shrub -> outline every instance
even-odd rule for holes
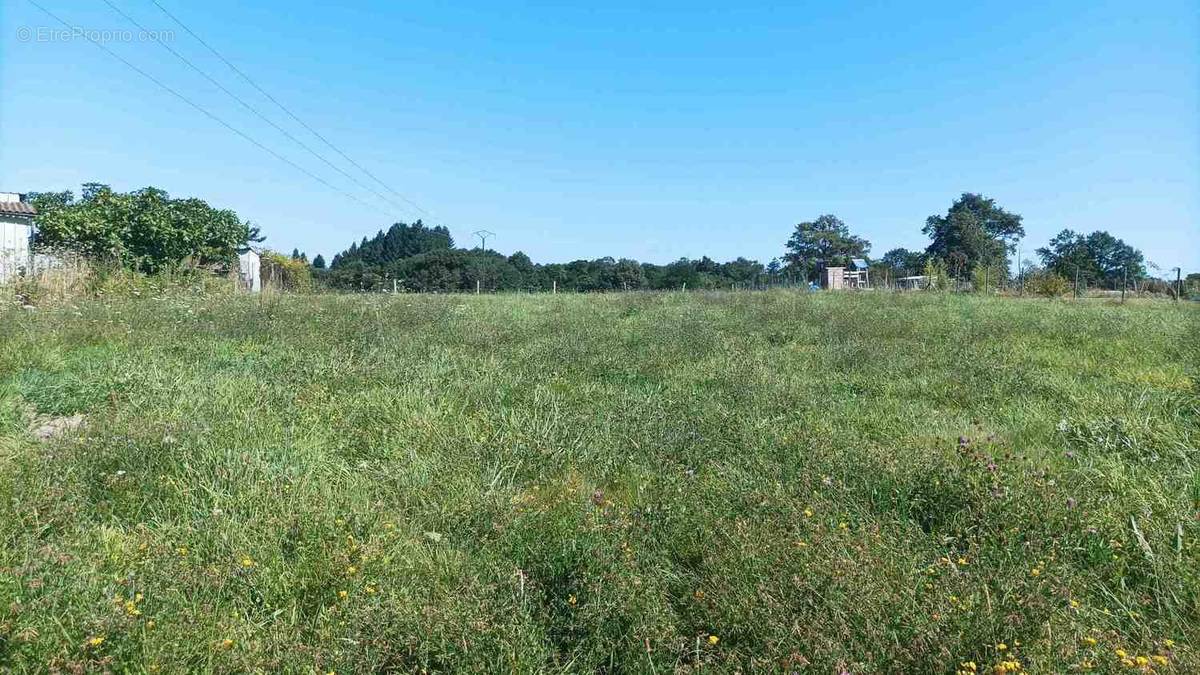
[[[1026,282],[1027,289],[1035,294],[1047,297],[1062,297],[1069,293],[1072,287],[1070,281],[1055,273],[1047,271],[1038,271],[1028,276]]]

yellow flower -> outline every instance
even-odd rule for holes
[[[339,590],[337,593],[339,599],[346,599],[348,596],[348,591],[344,590]]]
[[[1035,567],[1036,568],[1031,569],[1030,574],[1031,576],[1036,577],[1040,575],[1041,571],[1039,568]]]
[[[146,628],[150,630],[152,630],[156,627],[156,623],[154,620],[150,620],[146,622]]]
[[[1077,600],[1072,599],[1070,602],[1070,606],[1073,608],[1077,608],[1081,605],[1080,604]]]
[[[348,576],[354,576],[357,572],[358,571],[356,567],[352,565],[347,568],[346,572]]]
[[[365,588],[365,592],[369,594],[375,594],[377,591],[376,587],[372,585],[367,585]]]
[[[1128,653],[1124,650],[1119,648],[1114,652],[1117,657],[1122,659],[1126,657]]]
[[[186,547],[178,547],[177,550],[176,548],[177,552],[180,556],[186,556],[190,550]]]
[[[234,640],[227,638],[222,640],[220,644],[221,648],[228,650],[234,646]]]
[[[964,557],[959,557],[957,560],[957,564],[961,566],[969,565],[968,560]]]
[[[1007,645],[1004,643],[998,643],[995,647],[997,651],[1004,651],[1008,649]]]
[[[571,606],[575,606],[577,603],[577,597],[573,594],[568,597],[568,602]]]
[[[1158,664],[1161,665],[1168,665],[1168,658],[1163,655],[1156,655],[1151,658]]]
[[[88,644],[93,647],[97,647],[101,645],[105,640],[105,636],[94,636],[88,640]]]
[[[710,635],[708,638],[708,643],[715,646],[720,640],[717,635]]]
[[[250,568],[256,565],[252,558],[246,557],[241,558],[241,565],[246,568]]]
[[[1175,645],[1175,641],[1171,639],[1167,639],[1164,641],[1164,645],[1169,648],[1171,648]]]
[[[806,508],[803,513],[804,513],[805,517],[811,517],[813,516],[813,512],[810,508]]]
[[[1097,644],[1097,640],[1093,637],[1087,636],[1081,640],[1086,644],[1090,646],[1094,646]]]
[[[843,521],[839,523],[839,528],[843,530],[847,530],[848,528],[848,523]]]
[[[1136,657],[1135,662],[1140,666],[1145,666],[1149,664],[1149,658],[1140,655]]]

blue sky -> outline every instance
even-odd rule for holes
[[[728,3],[691,2],[453,3],[363,2],[351,7],[314,2],[159,1],[289,108],[400,193],[429,212],[465,246],[480,227],[496,232],[492,247],[504,252],[523,250],[540,263],[607,255],[666,263],[681,256],[774,258],[796,222],[833,212],[873,243],[876,256],[895,246],[924,247],[921,225],[964,191],[982,192],[1026,218],[1026,256],[1061,229],[1106,229],[1138,247],[1156,264],[1200,271],[1200,7],[1193,0],[1132,2]],[[272,248],[330,254],[392,222],[423,215],[382,204],[377,211],[349,200],[251,145],[81,39],[49,39],[40,29],[59,26],[26,0],[0,0],[0,191],[76,189],[81,182],[100,181],[124,190],[150,185],[233,209],[262,228]],[[381,203],[258,120],[159,46],[134,37],[108,46],[238,128],[366,202]],[[322,147],[145,0],[112,0],[146,27],[175,30],[171,45],[315,149]],[[37,0],[76,27],[95,29],[133,28],[100,0]]]

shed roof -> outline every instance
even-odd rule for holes
[[[864,269],[869,268],[865,260],[861,258],[852,258],[851,263],[852,267],[859,269]]]
[[[0,215],[26,217],[32,218],[37,212],[33,205],[26,202],[18,201],[0,201]]]

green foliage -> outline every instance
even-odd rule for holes
[[[171,199],[165,191],[150,187],[128,193],[114,192],[106,185],[86,184],[78,201],[70,192],[36,194],[30,199],[38,210],[35,246],[41,249],[66,249],[104,260],[111,260],[143,272],[153,273],[183,265],[200,266],[233,264],[238,249],[253,241],[261,241],[257,229],[240,220],[234,211],[215,209],[200,199]]]
[[[946,270],[944,262],[936,258],[926,258],[922,274],[927,277],[927,290],[949,290],[949,277]]]
[[[1101,285],[1111,289],[1120,288],[1126,277],[1130,283],[1146,278],[1146,267],[1142,253],[1106,232],[1097,231],[1085,236],[1065,228],[1050,241],[1049,245],[1036,250],[1046,268],[1064,277],[1073,279],[1078,271],[1080,281],[1088,286]]]
[[[803,222],[796,226],[786,245],[787,251],[784,257],[790,268],[796,270],[800,277],[810,281],[819,279],[822,266],[848,266],[852,258],[863,257],[870,251],[871,244],[865,239],[852,235],[847,225],[835,216],[829,214],[820,216],[813,221]]]
[[[924,253],[903,248],[896,248],[885,253],[879,261],[890,269],[891,276],[895,278],[900,277],[921,275],[925,266],[925,257]]]
[[[1167,659],[1155,672],[1200,672],[1200,525],[1196,513],[1198,308],[1183,302],[1055,303],[953,294],[768,294],[639,294],[531,296],[168,296],[138,301],[107,298],[43,312],[0,307],[0,670],[16,672],[746,672],[954,673],[971,660],[987,673],[1002,659],[1018,659],[1028,673],[1129,672],[1116,653]],[[27,430],[33,417],[85,414],[81,435],[39,443]]]
[[[324,258],[320,253],[312,260],[312,267],[317,270],[322,270],[326,269],[326,262]]]
[[[264,287],[279,290],[298,292],[304,292],[311,291],[314,287],[312,269],[300,254],[296,253],[289,257],[274,251],[265,250],[260,253],[260,275]]]
[[[1012,245],[1024,235],[1021,216],[1007,212],[995,204],[995,200],[971,193],[964,193],[950,208],[945,216],[931,215],[922,230],[932,240],[926,251],[928,256],[939,258],[944,261],[950,274],[956,279],[970,280],[977,266],[989,265],[1003,269],[1008,267],[1008,253]]]
[[[1071,281],[1055,272],[1047,270],[1038,270],[1028,275],[1025,280],[1025,288],[1034,294],[1046,297],[1061,297],[1071,293],[1073,288]]]
[[[351,263],[360,262],[368,266],[381,266],[424,253],[433,251],[453,248],[454,243],[448,229],[444,226],[426,227],[420,219],[413,224],[395,223],[385,232],[381,230],[371,240],[364,237],[361,243],[352,244],[350,248],[334,256],[330,268],[335,269]]]

